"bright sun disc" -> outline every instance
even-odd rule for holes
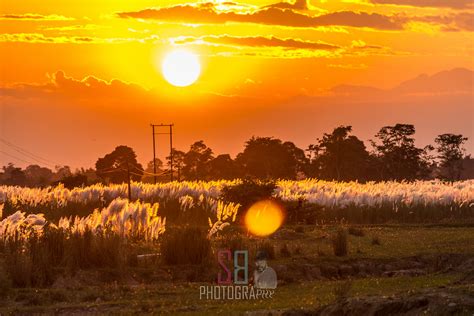
[[[281,225],[283,221],[284,217],[283,211],[281,206],[275,202],[270,200],[266,200],[255,203],[251,206],[247,212],[245,216],[245,224],[249,231],[253,234],[259,236],[266,236],[271,234],[275,232]]]
[[[188,51],[182,50],[177,50],[171,52],[166,55],[163,61],[162,66],[162,70],[164,78],[171,84],[175,86],[182,87],[188,86],[194,83],[198,78],[201,72],[201,68],[198,56]]]

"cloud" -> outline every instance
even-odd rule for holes
[[[352,70],[363,70],[368,68],[369,67],[365,64],[361,63],[362,64],[330,64],[326,67],[333,68],[343,69]]]
[[[292,3],[286,2],[281,2],[269,5],[264,7],[265,8],[271,8],[288,9],[303,10],[307,10],[309,9],[308,0],[296,0]]]
[[[104,28],[108,28],[107,27],[99,25],[93,24],[77,24],[79,25],[59,26],[43,26],[39,27],[39,29],[47,31],[59,31],[63,32],[66,31],[85,30],[89,31],[90,30],[95,30]]]
[[[148,37],[142,38],[102,38],[82,36],[58,36],[54,37],[50,36],[46,36],[40,33],[7,33],[3,34],[0,34],[0,42],[10,42],[33,43],[46,43],[63,44],[67,43],[71,44],[101,44],[105,43],[114,44],[133,42],[154,42],[159,40],[158,36],[152,35]]]
[[[74,18],[62,16],[63,15],[48,15],[36,14],[28,13],[26,14],[1,14],[0,16],[0,20],[25,20],[54,21],[66,21],[75,20]]]
[[[414,21],[431,24],[432,25],[438,25],[442,31],[453,32],[465,31],[472,32],[474,31],[474,13],[470,12],[461,12],[461,13],[445,15],[431,15],[412,17],[411,20]]]
[[[371,0],[372,3],[377,4],[386,4],[401,5],[421,7],[435,7],[444,8],[463,9],[474,8],[473,0]]]
[[[135,93],[142,93],[147,90],[138,85],[114,79],[110,81],[103,80],[91,75],[81,79],[76,79],[67,76],[64,72],[60,70],[49,76],[49,81],[41,84],[24,84],[20,83],[10,86],[5,86],[0,89],[0,94],[4,97],[29,98],[35,97],[44,98],[50,97],[55,95],[60,96],[76,97],[85,98],[89,97],[94,98],[102,98],[104,97],[113,99],[117,98],[119,99],[126,95],[131,91]]]
[[[218,10],[213,3],[201,3],[199,4],[193,4],[179,5],[160,8],[147,9],[139,11],[129,12],[120,12],[116,14],[122,18],[147,19],[151,20],[186,23],[201,24],[223,24],[231,22],[242,23],[250,23],[291,27],[313,28],[323,26],[341,26],[364,27],[387,30],[397,30],[402,29],[403,25],[398,21],[396,17],[375,13],[344,11],[325,13],[318,15],[311,15],[306,13],[302,13],[290,8],[281,8],[273,6],[262,7],[247,13]]]
[[[279,47],[291,49],[300,49],[323,50],[333,50],[341,48],[340,46],[330,44],[322,42],[306,41],[300,39],[284,38],[284,39],[272,36],[264,37],[266,36],[260,36],[240,37],[225,35],[219,36],[186,37],[181,37],[171,40],[175,44],[189,44],[204,43],[221,45],[238,46],[263,47]]]

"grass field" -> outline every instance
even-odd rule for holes
[[[307,313],[319,315],[412,313],[455,313],[469,315],[474,308],[474,194],[472,181],[448,183],[436,181],[365,183],[342,183],[308,180],[271,183],[236,181],[195,182],[178,182],[153,185],[134,182],[132,187],[133,201],[126,199],[125,185],[97,185],[69,190],[61,186],[39,189],[0,186],[0,207],[3,212],[0,229],[0,314],[156,314],[173,312],[179,314],[249,314],[297,315]],[[218,271],[224,272],[218,263],[218,252],[223,249],[248,251],[249,274],[252,279],[257,254],[263,250],[267,254],[268,264],[277,272],[278,286],[272,298],[244,300],[220,300],[200,299],[200,285],[216,285]],[[252,226],[248,221],[248,208],[263,200],[255,212]],[[258,237],[260,227],[267,231],[269,222],[277,223],[277,229]]]
[[[199,300],[199,285],[211,283],[217,263],[213,262],[208,268],[210,281],[206,282],[189,280],[189,271],[197,268],[192,266],[176,267],[153,262],[123,269],[118,273],[104,269],[81,271],[47,288],[18,288],[8,290],[2,300],[0,314],[22,313],[91,314],[95,313],[138,314],[146,313],[209,314],[239,314],[250,311],[270,310],[275,314],[292,309],[312,309],[352,298],[393,297],[428,295],[441,291],[443,296],[456,298],[474,295],[474,285],[472,281],[462,281],[474,268],[465,262],[474,262],[474,227],[433,225],[421,226],[380,225],[376,226],[357,226],[354,231],[361,237],[348,234],[348,256],[338,257],[332,253],[330,237],[337,227],[291,226],[282,228],[271,238],[262,239],[253,237],[246,239],[246,245],[250,250],[264,244],[271,244],[276,256],[268,263],[278,271],[279,285],[273,298],[264,300],[233,301]],[[458,303],[466,313],[474,306],[462,306],[463,298]],[[316,273],[306,271],[308,266],[320,268]],[[355,266],[366,265],[364,271],[356,271]],[[282,246],[287,244],[288,253],[281,253]],[[378,244],[373,244],[374,236],[378,236]]]

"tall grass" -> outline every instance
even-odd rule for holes
[[[345,219],[355,223],[380,223],[390,221],[409,222],[438,221],[446,219],[459,219],[474,218],[474,180],[452,182],[432,181],[360,183],[354,182],[335,182],[310,179],[299,181],[277,181],[273,189],[265,193],[284,202],[289,212],[296,212],[295,220],[300,222],[304,221],[319,222]],[[223,180],[206,182],[175,182],[156,184],[132,183],[132,199],[153,204],[159,202],[161,214],[169,220],[181,224],[198,222],[203,225],[217,207],[217,203],[219,199],[229,202],[236,202],[244,205],[262,190],[239,180],[229,181]],[[78,216],[84,217],[90,214],[94,209],[107,207],[115,199],[127,197],[126,184],[108,185],[97,184],[91,186],[69,190],[61,185],[42,189],[10,186],[0,186],[0,205],[3,209],[3,218],[20,210],[27,213],[44,213],[49,220],[57,220],[61,217]],[[288,214],[288,219],[293,220],[292,214]],[[233,195],[228,192],[238,192]]]

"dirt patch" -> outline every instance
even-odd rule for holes
[[[314,310],[291,310],[276,314],[289,316],[304,315],[347,315],[419,315],[423,314],[436,315],[453,315],[466,314],[474,312],[474,296],[462,293],[450,293],[444,290],[437,289],[427,291],[416,295],[412,295],[381,297],[349,298],[337,302]]]
[[[306,280],[307,281],[322,279],[329,279],[327,280],[353,278],[382,277],[418,276],[431,273],[444,272],[454,272],[465,274],[474,272],[474,255],[454,254],[441,254],[437,255],[427,255],[393,259],[350,259],[340,262],[317,260],[309,258],[304,258],[289,263],[276,265],[274,267],[280,280],[288,283]]]

